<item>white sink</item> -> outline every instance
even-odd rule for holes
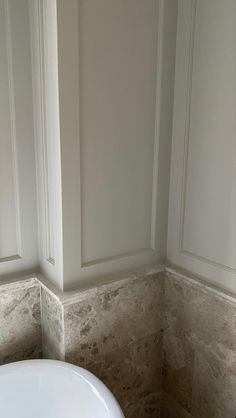
[[[0,417],[3,418],[125,418],[115,398],[103,383],[91,373],[84,369],[67,363],[51,360],[28,360],[0,366]]]

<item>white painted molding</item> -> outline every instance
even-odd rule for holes
[[[32,30],[34,33],[32,45],[33,66],[34,88],[36,90],[34,106],[40,117],[36,116],[35,130],[37,155],[38,187],[38,201],[40,217],[39,227],[40,243],[40,261],[45,274],[55,282],[61,281],[59,286],[66,290],[81,283],[85,280],[92,280],[122,271],[154,264],[162,259],[165,251],[165,243],[160,256],[159,251],[161,246],[159,232],[164,235],[164,227],[160,227],[161,218],[165,216],[163,208],[167,205],[167,194],[163,193],[163,183],[168,183],[165,178],[160,179],[159,162],[162,158],[159,151],[160,132],[165,137],[166,129],[161,119],[162,103],[169,109],[171,105],[165,103],[171,98],[161,97],[166,94],[162,90],[163,62],[163,42],[172,45],[170,55],[174,54],[174,30],[172,35],[167,34],[165,18],[175,21],[176,15],[176,7],[171,7],[171,1],[159,0],[155,8],[157,12],[157,27],[154,32],[157,37],[156,64],[155,73],[156,91],[153,95],[153,116],[155,120],[153,144],[153,164],[150,168],[150,201],[150,213],[145,220],[145,229],[147,223],[147,241],[141,240],[137,242],[148,247],[123,252],[117,253],[116,246],[112,256],[98,257],[85,258],[82,251],[83,225],[83,216],[81,209],[83,198],[81,190],[82,171],[81,166],[81,142],[79,136],[80,127],[79,118],[79,47],[79,18],[79,0],[71,0],[65,3],[64,0],[53,0],[51,4],[44,0],[28,0],[32,11],[34,23]],[[58,149],[56,164],[56,170],[60,164],[61,183],[60,187],[61,199],[58,203],[60,214],[55,217],[55,211],[51,201],[53,182],[50,176],[52,148],[48,149],[50,139],[47,132],[47,115],[46,108],[49,94],[45,79],[47,80],[47,35],[50,42],[51,37],[57,37],[54,45],[57,50],[58,88],[58,102],[55,111],[59,120],[59,139],[56,145]],[[159,188],[166,199],[166,204],[160,207]],[[46,33],[50,19],[54,20],[51,33]],[[59,239],[57,239],[57,228],[61,229]],[[50,18],[44,8],[49,7]],[[164,160],[168,159],[166,146]],[[164,142],[166,138],[162,138],[162,151]],[[131,239],[130,249],[134,247]],[[40,103],[37,97],[41,95]],[[171,81],[174,74],[170,74]]]
[[[172,113],[172,93],[174,69],[167,66],[174,63],[175,47],[175,27],[177,11],[177,4],[167,0],[160,0],[155,5],[155,15],[158,20],[155,26],[155,34],[152,30],[152,43],[154,34],[156,41],[155,57],[152,54],[153,62],[152,73],[155,77],[155,89],[151,103],[153,114],[152,138],[150,138],[153,148],[148,171],[148,200],[150,208],[147,215],[147,205],[142,209],[146,217],[142,228],[146,234],[144,240],[137,235],[136,241],[130,237],[129,244],[124,245],[121,234],[119,245],[113,245],[112,250],[108,251],[107,242],[100,252],[97,242],[95,247],[85,254],[85,236],[91,244],[92,236],[98,232],[91,229],[87,235],[85,216],[83,209],[85,202],[83,187],[89,187],[84,181],[83,160],[82,136],[80,136],[81,124],[81,110],[79,78],[81,74],[83,57],[79,48],[80,38],[80,32],[79,22],[81,18],[79,11],[81,4],[78,0],[70,0],[66,3],[62,0],[57,0],[58,67],[60,122],[60,138],[62,173],[62,207],[63,229],[63,284],[65,291],[91,280],[97,280],[120,272],[129,271],[144,266],[153,265],[163,260],[166,253],[166,242],[167,216],[166,212],[168,195],[164,188],[168,189],[169,179],[166,167],[169,168],[170,140],[170,117],[165,115],[165,111]],[[164,81],[168,92],[162,88],[163,66],[165,73]],[[132,19],[131,6],[135,8],[135,1],[130,2],[129,18]],[[169,23],[173,23],[173,32],[169,32]],[[111,211],[111,216],[108,222],[114,222]],[[106,236],[101,239],[101,247]],[[134,179],[134,188],[138,186]],[[149,153],[144,163],[147,164]],[[166,47],[170,46],[170,50],[166,51]],[[119,176],[117,169],[115,175]],[[92,204],[90,199],[87,204]],[[101,146],[107,146],[105,142]],[[109,162],[107,168],[109,170]]]
[[[32,102],[31,67],[30,46],[29,13],[27,0],[15,1],[1,0],[1,32],[2,36],[1,63],[1,82],[4,87],[1,93],[4,106],[3,113],[3,127],[1,140],[1,150],[3,144],[3,152],[1,156],[1,164],[3,168],[1,180],[2,193],[1,210],[1,221],[3,228],[0,232],[1,251],[0,262],[0,280],[8,275],[31,271],[38,267],[37,238],[37,215],[35,183],[34,146]]]
[[[17,260],[21,258],[21,237],[20,214],[19,191],[19,184],[17,162],[16,130],[15,111],[14,84],[13,74],[12,53],[11,25],[10,17],[9,2],[8,0],[4,0],[4,9],[5,25],[6,41],[7,61],[8,73],[9,93],[10,115],[11,133],[12,155],[13,168],[14,190],[15,213],[16,223],[16,240],[17,254],[11,254],[6,257],[0,258],[0,263],[10,261]]]
[[[160,130],[161,105],[162,103],[162,82],[163,60],[163,46],[164,24],[164,0],[159,0],[158,4],[157,41],[157,54],[156,77],[156,90],[155,113],[155,136],[154,141],[153,164],[153,174],[152,197],[151,226],[151,238],[150,247],[153,251],[157,250],[156,246],[157,214],[157,209],[158,175],[158,162],[159,152]]]
[[[189,45],[188,71],[187,90],[187,99],[185,124],[184,147],[184,155],[183,176],[182,180],[181,201],[180,221],[179,232],[180,230],[179,239],[179,252],[188,256],[217,267],[223,270],[235,273],[236,269],[230,267],[219,262],[215,262],[215,261],[203,256],[194,253],[185,248],[184,247],[184,228],[185,212],[186,200],[187,178],[187,170],[189,153],[190,131],[191,106],[192,88],[193,59],[194,53],[195,34],[196,22],[196,14],[197,0],[191,0],[192,5],[191,16],[191,26],[190,33],[191,35]]]
[[[38,69],[39,72],[38,77],[39,78],[41,95],[40,99],[40,112],[41,134],[42,164],[42,170],[44,197],[44,204],[45,240],[46,260],[53,265],[55,265],[55,259],[51,236],[51,231],[50,222],[52,222],[50,202],[49,184],[49,180],[48,141],[46,127],[46,94],[47,94],[45,86],[45,62],[44,39],[44,2],[40,0],[37,0],[37,17],[38,25],[39,55],[39,60],[40,66]]]
[[[34,123],[35,150],[36,158],[36,179],[38,215],[38,224],[39,258],[41,268],[47,277],[62,288],[63,263],[61,229],[62,231],[61,200],[61,193],[60,150],[58,124],[59,124],[59,109],[57,97],[58,92],[57,65],[57,44],[56,39],[57,35],[56,20],[56,1],[38,0],[28,0],[30,15],[31,47],[32,73],[33,95]]]
[[[80,267],[83,269],[88,267],[115,261],[117,261],[131,257],[136,257],[141,255],[145,257],[150,254],[153,258],[158,256],[157,253],[157,244],[156,230],[157,218],[157,206],[158,172],[159,145],[160,135],[160,118],[162,98],[162,72],[163,64],[162,60],[163,56],[163,43],[164,21],[164,0],[159,0],[158,3],[157,30],[157,49],[156,54],[157,58],[156,63],[156,86],[155,109],[155,128],[153,152],[153,165],[152,188],[150,223],[150,245],[146,248],[142,248],[139,250],[126,252],[107,257],[91,260],[88,262],[83,262],[82,243],[83,227],[82,210],[81,213],[81,221],[80,219],[81,227],[81,263]],[[80,207],[82,207],[82,196],[80,193]],[[80,172],[80,178],[82,178],[81,170]]]
[[[199,235],[196,245],[193,244],[193,248],[189,248],[188,241],[185,241],[185,237],[191,236],[188,228],[194,228],[194,225],[189,224],[189,219],[191,207],[187,206],[188,193],[190,189],[191,185],[188,174],[190,169],[190,151],[192,146],[191,137],[191,119],[193,115],[192,107],[194,82],[196,76],[195,69],[196,63],[194,58],[197,53],[196,41],[199,37],[200,25],[202,21],[198,21],[199,14],[201,10],[201,19],[203,10],[197,8],[204,5],[196,0],[180,0],[178,14],[177,48],[176,65],[174,111],[173,137],[172,150],[170,195],[169,214],[168,234],[167,257],[170,262],[196,274],[206,279],[215,284],[234,292],[236,288],[236,271],[233,264],[221,262],[224,261],[217,258],[217,246],[213,247],[216,243],[209,241],[212,251],[208,254],[198,252],[201,248],[201,243]],[[208,0],[210,6],[214,9],[214,1]],[[211,113],[209,108],[209,117],[214,117]],[[216,255],[214,259],[214,248],[216,248]],[[208,23],[203,21],[206,28]],[[185,223],[188,215],[188,224]],[[226,164],[224,159],[221,164]],[[234,221],[231,219],[233,228]],[[195,94],[197,88],[195,84]],[[230,24],[234,24],[232,20]],[[235,1],[233,6],[236,6]]]

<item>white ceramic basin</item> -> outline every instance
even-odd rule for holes
[[[0,417],[3,418],[124,418],[120,408],[114,397],[104,384],[92,374],[86,370],[70,364],[58,361],[50,360],[28,360],[0,366]]]

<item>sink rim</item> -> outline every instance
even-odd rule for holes
[[[33,371],[42,371],[42,367],[46,370],[52,370],[56,368],[68,370],[76,374],[89,385],[95,388],[99,395],[104,401],[112,414],[112,418],[124,418],[124,416],[118,402],[112,393],[103,382],[92,373],[85,369],[79,366],[73,364],[58,360],[46,359],[29,359],[10,363],[6,364],[0,366],[0,377],[9,374],[14,373],[14,371],[22,371],[26,369]]]

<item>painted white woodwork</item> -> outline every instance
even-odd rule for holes
[[[66,290],[88,282],[161,261],[166,258],[167,227],[168,223],[168,260],[229,290],[236,291],[236,150],[235,127],[236,0],[179,0],[171,173],[170,177],[170,159],[177,6],[177,0],[0,0],[0,276],[35,269],[38,263],[37,248],[37,215],[35,181],[34,136],[36,156],[39,244],[39,260],[43,271],[59,287]],[[33,76],[33,104],[31,80],[31,59]],[[170,182],[169,215],[168,219],[169,178]],[[29,33],[29,11],[31,28]]]
[[[236,127],[236,102],[235,98],[236,86],[236,0],[179,0],[176,63],[173,134],[168,239],[168,260],[229,290],[236,291]]]
[[[0,124],[1,128],[0,137],[0,277],[4,278],[6,274],[24,271],[32,269],[38,265],[37,248],[37,214],[35,185],[34,148],[31,69],[28,0],[0,0]]]
[[[35,119],[35,128],[38,146],[37,153],[38,190],[40,214],[40,259],[44,272],[62,288],[69,289],[87,281],[152,264],[165,258],[166,250],[169,175],[176,29],[177,2],[172,0],[119,0],[85,0],[35,0],[31,2],[32,30],[32,52],[34,65]]]
[[[30,10],[31,36],[32,69],[33,75],[34,120],[37,183],[39,244],[39,259],[41,268],[50,279],[62,289],[63,287],[63,255],[62,232],[62,209],[61,186],[61,164],[59,120],[58,80],[57,13],[56,0],[33,0],[29,2]]]
[[[153,166],[154,142],[159,140],[155,135],[155,95],[157,35],[158,3],[154,0],[143,2],[142,0],[116,1],[103,0],[99,2],[83,0],[79,1],[79,75],[81,182],[81,265],[94,265],[101,261],[152,250],[150,216],[152,208],[153,184]]]
[[[60,130],[62,174],[63,254],[63,273],[65,290],[85,280],[107,276],[123,270],[133,269],[160,261],[165,254],[165,241],[167,211],[162,210],[167,207],[169,177],[167,172],[169,167],[171,134],[171,98],[162,93],[163,57],[168,63],[173,62],[175,47],[176,2],[129,0],[114,1],[72,0],[66,2],[57,0],[58,33],[58,58]],[[165,83],[173,87],[173,65],[167,71]],[[159,113],[165,114],[166,109],[170,113],[161,123]],[[156,235],[162,221],[165,231]],[[171,48],[163,53],[163,42]],[[166,168],[157,164],[161,160],[166,162]],[[167,27],[173,23],[173,32],[169,33]],[[159,154],[161,143],[163,155]]]

